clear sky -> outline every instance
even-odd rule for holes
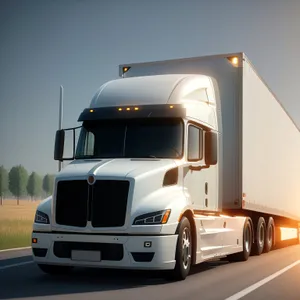
[[[300,127],[300,105],[298,88],[300,84],[299,66],[300,32],[300,0],[208,0],[117,0],[0,0],[0,163],[8,169],[17,164],[23,164],[29,172],[36,171],[41,174],[57,172],[58,164],[53,159],[54,138],[58,125],[59,86],[64,85],[64,114],[63,127],[78,126],[77,119],[82,109],[88,106],[92,97],[100,85],[107,81],[118,77],[118,65],[124,63],[169,59],[243,51]]]

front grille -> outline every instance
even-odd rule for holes
[[[58,182],[57,188],[56,205],[56,223],[62,225],[74,226],[81,227],[85,227],[87,222],[87,210],[88,194],[88,190],[89,186],[86,180],[75,180],[71,181],[62,181]]]
[[[120,180],[97,180],[94,185],[89,185],[86,180],[74,180],[72,181],[60,181],[57,186],[56,207],[56,224],[80,227],[86,227],[87,221],[91,221],[93,227],[120,227],[125,224],[127,204],[128,200],[129,182]]]
[[[101,180],[96,182],[93,186],[93,199],[91,207],[91,221],[93,227],[120,227],[124,225],[126,216],[126,210],[128,197],[129,183],[128,181],[105,180]]]
[[[123,259],[124,252],[122,244],[112,243],[98,243],[76,242],[59,242],[55,241],[53,251],[54,255],[60,258],[71,258],[72,249],[73,250],[99,251],[101,252],[101,260],[118,261]]]

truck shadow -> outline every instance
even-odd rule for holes
[[[0,299],[8,299],[34,297],[52,296],[73,295],[85,293],[112,291],[121,291],[137,288],[141,288],[147,286],[152,286],[167,285],[168,289],[179,282],[170,282],[164,278],[164,273],[157,271],[134,271],[110,269],[98,269],[76,268],[69,275],[59,275],[53,276],[45,274],[34,264],[30,265],[12,270],[12,268],[4,277],[4,273],[0,274],[1,289],[0,292]],[[189,280],[198,274],[217,267],[227,262],[217,261],[219,262],[209,262],[198,265],[192,268],[190,275],[186,280]]]
[[[55,296],[60,297],[69,295],[79,297],[80,299],[88,297],[87,293],[100,293],[94,296],[103,299],[110,295],[109,299],[130,299],[139,297],[143,293],[152,294],[152,290],[144,290],[143,287],[153,287],[153,293],[159,290],[164,293],[178,287],[178,285],[184,286],[187,284],[201,281],[201,276],[210,276],[217,268],[221,272],[226,265],[237,264],[228,261],[226,257],[221,259],[202,263],[193,267],[186,281],[176,282],[169,281],[164,278],[164,273],[157,271],[133,271],[113,269],[75,268],[70,274],[66,275],[53,276],[45,274],[34,264],[27,264],[22,266],[14,267],[0,271],[0,299],[8,299],[51,296]],[[31,261],[31,256],[19,258],[19,263],[23,261]],[[4,262],[7,266],[16,263],[15,259]],[[274,254],[280,249],[272,251]],[[253,257],[254,261],[260,257]],[[113,294],[105,292],[114,292]]]

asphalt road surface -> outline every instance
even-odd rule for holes
[[[53,277],[42,273],[32,261],[31,250],[27,250],[8,252],[0,252],[0,299],[95,299],[124,300],[129,299],[150,300],[197,300],[236,300],[240,299],[247,300],[272,299],[289,300],[300,300],[300,245],[275,250],[257,257],[251,257],[247,262],[235,263],[229,263],[225,261],[218,261],[201,264],[192,269],[192,273],[185,281],[177,282],[168,282],[160,277],[161,273],[112,270],[86,269],[76,269],[69,275]]]

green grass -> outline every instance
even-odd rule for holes
[[[0,250],[5,249],[13,248],[30,246],[31,244],[32,221],[26,220],[0,220]]]
[[[12,248],[31,246],[31,237],[32,227],[35,211],[39,201],[35,202],[24,201],[20,201],[20,205],[18,206],[15,200],[5,200],[3,206],[0,206],[0,250]]]

